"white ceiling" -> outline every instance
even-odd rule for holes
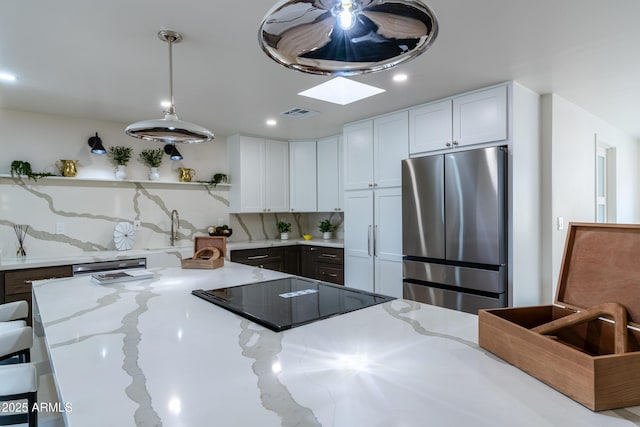
[[[387,89],[384,93],[344,107],[300,96],[296,94],[330,79],[282,68],[262,53],[257,42],[257,27],[275,0],[212,1],[122,0],[99,1],[76,0],[3,0],[0,12],[0,70],[17,74],[16,83],[0,83],[0,107],[12,109],[128,123],[162,117],[160,101],[168,97],[168,47],[155,36],[160,29],[173,29],[184,33],[184,42],[174,46],[174,94],[179,118],[205,126],[218,135],[241,133],[283,138],[319,137],[339,133],[345,123],[508,80],[516,80],[540,94],[555,92],[640,139],[640,24],[640,0],[430,0],[440,24],[440,32],[432,49],[396,69],[409,74],[409,80],[401,85],[390,80],[395,70],[354,77],[358,81]],[[322,114],[302,119],[278,116],[294,106],[318,111]],[[277,128],[265,126],[266,118],[278,118]]]

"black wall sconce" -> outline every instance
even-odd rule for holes
[[[175,145],[173,144],[167,144],[164,146],[164,150],[167,155],[169,155],[171,160],[181,160],[184,158],[183,157],[177,149]]]
[[[103,145],[101,140],[99,137],[97,131],[95,137],[90,137],[88,141],[88,144],[91,148],[91,153],[96,154],[106,154],[106,150]]]

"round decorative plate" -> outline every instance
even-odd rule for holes
[[[132,224],[125,222],[121,222],[116,225],[114,231],[114,242],[117,250],[129,250],[133,247],[135,231]]]

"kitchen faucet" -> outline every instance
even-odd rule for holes
[[[171,246],[175,246],[175,242],[178,238],[177,236],[179,225],[179,216],[177,210],[173,209],[171,213],[171,223],[170,242]]]

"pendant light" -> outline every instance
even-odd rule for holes
[[[188,122],[180,120],[176,114],[175,110],[173,94],[172,44],[181,42],[183,38],[182,34],[178,32],[170,30],[163,30],[158,33],[158,37],[169,45],[169,71],[170,105],[163,119],[148,120],[134,123],[128,126],[125,131],[130,136],[140,139],[171,144],[178,143],[200,143],[210,141],[214,139],[213,133],[204,127]]]
[[[434,12],[420,0],[283,0],[274,6],[266,15],[259,29],[259,42],[262,49],[268,56],[278,63],[292,69],[312,74],[346,76],[382,71],[414,58],[429,49],[438,34],[438,25]]]

